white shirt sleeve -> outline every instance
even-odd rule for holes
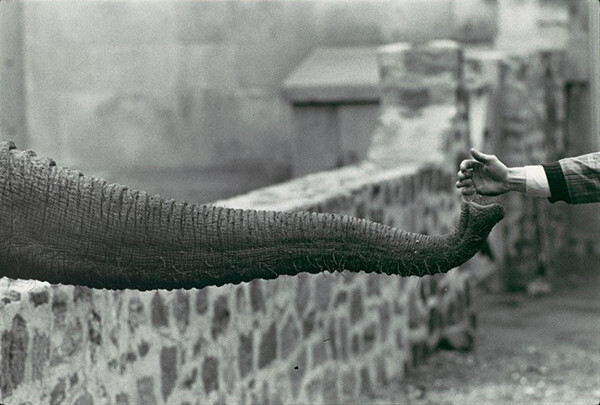
[[[551,197],[550,189],[547,177],[545,172],[543,166],[539,165],[532,166],[525,166],[526,186],[526,195],[533,197]]]

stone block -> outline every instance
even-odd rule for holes
[[[152,376],[147,376],[136,379],[137,393],[137,403],[141,404],[156,405],[158,404],[154,391],[155,389],[154,384],[154,380]]]
[[[28,354],[29,340],[29,332],[27,327],[27,323],[22,316],[17,314],[13,317],[10,330],[3,331],[1,341],[1,368],[2,372],[1,387],[2,393],[7,396],[25,380],[25,373],[26,361]]]
[[[292,367],[290,367],[289,374],[292,394],[293,398],[297,398],[299,393],[303,378],[307,370],[307,353],[304,347],[296,357]]]
[[[198,374],[198,369],[199,368],[195,367],[191,370],[191,372],[185,375],[182,380],[181,385],[182,387],[186,389],[190,389],[193,387],[197,380]]]
[[[50,405],[58,405],[63,404],[66,397],[66,384],[65,380],[60,378],[53,388],[50,393]]]
[[[56,289],[54,292],[52,302],[52,311],[54,315],[54,322],[56,326],[60,327],[64,327],[66,323],[68,307],[68,297],[63,291]]]
[[[352,367],[346,371],[342,373],[340,382],[341,388],[341,393],[343,398],[354,399],[356,395],[357,391],[357,384],[355,371]]]
[[[361,319],[362,319],[364,312],[362,292],[358,287],[353,290],[351,294],[350,309],[350,319],[352,323],[355,323]]]
[[[50,339],[46,334],[40,333],[36,329],[33,339],[32,347],[31,352],[31,362],[36,366],[32,368],[32,378],[35,382],[35,380],[41,380],[44,375],[44,370],[48,362],[49,357],[50,353]]]
[[[162,347],[160,355],[161,383],[161,391],[163,399],[166,401],[173,389],[177,380],[178,372],[177,348],[173,346],[169,347]]]
[[[312,359],[311,368],[314,368],[327,361],[328,357],[327,352],[327,347],[326,342],[321,341],[313,342],[312,349]]]
[[[213,391],[218,391],[220,386],[219,381],[219,361],[216,357],[209,356],[204,359],[202,367],[202,379],[204,387],[205,393],[209,394]]]
[[[199,289],[196,293],[196,301],[195,305],[196,309],[196,312],[201,315],[206,313],[208,309],[209,303],[208,294],[209,296],[209,289],[207,288],[202,288],[204,289]]]
[[[462,83],[462,70],[463,52],[461,47],[453,41],[433,41],[424,45],[412,45],[405,43],[394,44],[383,46],[378,49],[378,60],[381,78],[383,105],[393,104],[415,109],[431,104],[446,103],[454,104],[456,100],[456,91]]]
[[[378,386],[387,386],[389,383],[388,373],[386,363],[386,359],[383,357],[378,357],[376,361],[376,375],[377,377],[376,382]]]
[[[142,340],[138,346],[138,352],[140,357],[145,357],[148,352],[150,348],[150,347],[149,343],[144,340]]]
[[[128,308],[128,325],[131,331],[135,330],[142,324],[147,323],[147,316],[145,312],[144,304],[139,296],[134,296],[129,299]]]
[[[93,292],[94,290],[88,287],[82,286],[78,286],[73,289],[73,301],[74,303],[83,302],[90,304],[93,302]]]
[[[236,371],[235,352],[229,352],[223,357],[223,361],[221,361],[221,380],[227,393],[233,393],[239,380]]]
[[[337,293],[334,303],[334,308],[337,308],[341,306],[345,305],[348,300],[348,293],[344,290]]]
[[[71,388],[73,387],[79,383],[79,376],[77,372],[74,372],[69,378],[69,383]]]
[[[281,355],[282,359],[286,359],[296,348],[300,340],[301,334],[294,317],[290,315],[288,318],[281,331]]]
[[[400,329],[396,329],[395,333],[395,337],[396,347],[399,350],[404,350],[405,346],[405,336],[407,332]]]
[[[379,275],[372,274],[374,275],[370,275],[367,279],[367,296],[378,296],[380,293],[380,280]]]
[[[219,335],[224,334],[228,326],[231,315],[228,302],[227,295],[220,295],[215,299],[213,309],[212,323],[211,328],[211,332],[213,339],[217,339]]]
[[[238,364],[240,377],[243,378],[253,370],[254,364],[254,349],[253,340],[254,342],[252,331],[248,334],[240,334],[240,340],[238,348]]]
[[[115,405],[130,405],[129,397],[127,393],[123,392],[119,392],[121,393],[116,394],[115,399]]]
[[[367,398],[374,396],[374,392],[368,367],[362,367],[360,371],[360,395]]]
[[[336,328],[336,317],[331,316],[329,320],[329,325],[327,331],[327,337],[326,341],[328,341],[332,358],[334,360],[338,358],[338,347],[337,349],[338,334]]]
[[[268,329],[263,333],[259,347],[258,367],[262,369],[269,365],[276,357],[277,351],[277,336],[275,323],[272,323]]]
[[[44,289],[39,291],[34,291],[29,294],[30,300],[34,305],[36,308],[41,305],[45,304],[49,302],[49,295],[48,290]]]
[[[74,405],[93,405],[94,403],[92,395],[88,392],[87,391],[82,394],[78,396],[74,403]]]
[[[388,302],[382,302],[379,308],[379,321],[381,341],[384,342],[386,341],[388,335],[391,318],[389,306]]]
[[[332,278],[327,274],[320,274],[313,278],[313,286],[314,296],[316,303],[317,308],[322,311],[326,311],[328,307],[331,298],[332,282]]]
[[[324,385],[322,386],[323,400],[324,403],[333,404],[339,403],[339,396],[337,381],[337,369],[329,369],[324,372],[322,383]]]
[[[152,297],[151,304],[151,322],[154,327],[169,327],[169,312],[167,307],[161,294],[157,290]]]
[[[262,282],[258,280],[254,280],[249,283],[250,289],[250,301],[251,307],[254,312],[258,312],[260,311],[264,313],[266,312],[266,308],[264,295],[262,289]]]
[[[365,352],[369,351],[375,346],[377,337],[376,326],[377,325],[373,323],[369,323],[364,329],[362,339],[363,337],[363,344],[364,350]]]
[[[312,309],[308,314],[307,313],[303,320],[303,337],[306,338],[312,333],[315,327],[316,323],[316,310]]]
[[[322,402],[322,383],[320,377],[314,377],[307,382],[304,387],[307,397],[309,403],[318,403]]]
[[[357,333],[353,333],[352,335],[351,342],[351,347],[352,353],[355,357],[361,353],[361,341],[360,337]]]
[[[340,330],[339,339],[340,355],[342,360],[347,360],[349,353],[349,346],[348,319],[345,317],[341,317],[339,321],[339,332]]]
[[[61,349],[61,354],[68,357],[72,356],[81,349],[82,344],[83,340],[83,331],[81,322],[79,318],[74,318],[76,319],[70,321],[65,331],[65,335],[63,337],[60,349]]]
[[[310,300],[310,281],[311,277],[310,275],[301,273],[302,274],[297,275],[296,292],[295,302],[297,311],[301,317],[309,304]]]
[[[173,313],[177,326],[182,334],[187,328],[189,324],[190,312],[189,293],[185,291],[181,290],[176,290],[173,302]]]

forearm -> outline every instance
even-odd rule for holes
[[[597,152],[570,158],[566,158],[554,163],[542,165],[549,181],[549,186],[551,192],[550,202],[563,201],[573,204],[596,202],[600,202],[600,152]]]

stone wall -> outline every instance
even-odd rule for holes
[[[578,153],[571,145],[584,142],[589,135],[584,133],[567,132],[567,94],[568,88],[565,73],[568,59],[566,51],[557,49],[534,49],[528,50],[482,52],[472,51],[468,59],[474,76],[478,76],[492,88],[490,102],[494,107],[487,136],[482,146],[490,153],[495,153],[508,167],[547,163]],[[551,204],[544,198],[529,198],[517,192],[502,196],[501,201],[506,209],[506,215],[497,234],[502,236],[493,241],[500,271],[498,275],[503,286],[513,290],[525,290],[530,283],[540,278],[555,282],[577,276],[588,269],[596,268],[599,263],[600,249],[596,241],[600,229],[596,208],[588,206],[567,206],[563,203]],[[581,103],[576,94],[571,94],[570,103]],[[594,150],[580,151],[579,153],[590,152]]]
[[[472,345],[475,322],[467,270],[456,269],[445,275],[406,278],[345,272],[289,277],[198,290],[110,291],[68,286],[54,286],[32,281],[1,281],[1,400],[7,404],[84,404],[329,403],[372,398],[379,388],[399,380],[409,368],[420,363],[439,346],[467,349]],[[405,165],[388,170],[368,162],[357,166],[317,174],[218,203],[232,207],[299,211],[303,210],[347,214],[422,233],[437,234],[451,231],[459,212],[459,200],[453,187],[453,175],[434,166]]]

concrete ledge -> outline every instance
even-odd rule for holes
[[[379,103],[379,80],[376,47],[341,47],[337,48],[316,48],[283,83],[284,94],[286,98],[295,104],[326,103],[334,104],[353,103]]]
[[[217,201],[215,205],[244,209],[295,211],[308,209],[336,197],[348,195],[355,191],[374,184],[378,184],[407,176],[413,176],[417,174],[422,164],[406,164],[401,166],[388,168],[369,162],[363,162],[359,164],[338,169],[311,174],[283,183],[267,187],[225,200]]]

